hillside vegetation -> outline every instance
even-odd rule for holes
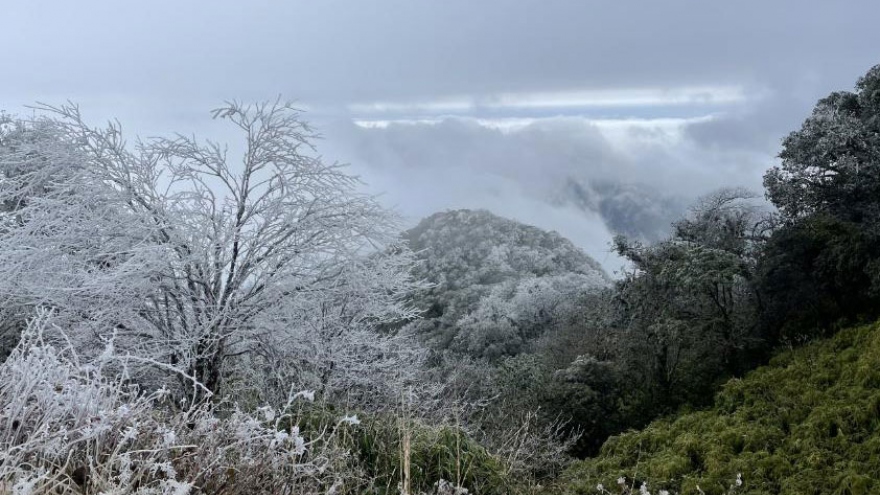
[[[643,430],[631,432],[610,438],[596,457],[576,464],[565,474],[568,484],[563,492],[574,494],[597,493],[597,484],[616,488],[618,477],[624,477],[627,485],[639,486],[646,480],[652,491],[664,489],[683,494],[697,494],[701,488],[707,495],[727,493],[740,472],[744,483],[734,492],[738,494],[867,494],[880,492],[880,324],[843,330],[833,338],[780,354],[771,363],[725,385],[710,409],[655,421]]]
[[[454,210],[433,214],[403,235],[418,260],[413,275],[431,284],[431,288],[417,296],[412,303],[428,311],[415,324],[416,332],[427,336],[434,346],[479,358],[494,360],[526,351],[534,341],[557,321],[576,311],[575,305],[586,295],[608,286],[611,282],[598,263],[561,235],[498,216],[483,210]]]

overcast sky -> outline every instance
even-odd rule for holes
[[[347,161],[390,204],[414,221],[439,209],[478,206],[565,234],[613,271],[618,261],[606,252],[611,229],[599,210],[573,203],[565,187],[573,182],[598,191],[601,184],[634,184],[659,196],[689,199],[723,185],[744,185],[759,190],[763,171],[773,165],[781,138],[800,124],[817,99],[834,90],[851,89],[858,77],[880,61],[880,1],[678,1],[444,0],[255,1],[33,2],[5,2],[0,11],[0,107],[16,114],[33,101],[80,103],[88,119],[118,118],[133,132],[150,135],[175,131],[213,135],[220,131],[207,120],[207,111],[225,99],[261,100],[281,95],[296,100],[326,137],[318,146],[326,159]]]

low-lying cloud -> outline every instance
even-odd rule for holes
[[[619,269],[621,261],[609,253],[609,243],[615,231],[653,240],[669,230],[669,223],[684,211],[687,204],[698,196],[724,186],[760,187],[762,172],[774,162],[772,150],[718,143],[707,137],[712,125],[744,125],[738,121],[726,124],[724,118],[711,116],[689,119],[639,119],[599,120],[575,117],[553,117],[528,120],[512,126],[492,125],[492,121],[455,117],[364,125],[341,121],[327,127],[325,153],[353,163],[354,168],[375,190],[384,191],[386,201],[414,220],[439,210],[457,208],[482,208],[544,228],[553,229],[572,239],[611,271]]]

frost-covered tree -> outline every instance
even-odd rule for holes
[[[416,384],[425,355],[424,348],[407,332],[401,330],[390,332],[382,328],[389,320],[388,312],[395,310],[394,302],[406,297],[417,284],[412,281],[409,271],[413,264],[412,253],[405,249],[394,253],[381,253],[371,256],[354,258],[346,265],[340,265],[340,275],[312,290],[320,290],[320,297],[302,297],[291,300],[261,315],[258,325],[276,329],[280,323],[286,329],[261,340],[255,351],[245,362],[248,370],[262,370],[255,375],[244,371],[239,375],[249,378],[250,385],[263,382],[257,389],[269,403],[282,403],[290,393],[300,389],[315,390],[322,397],[337,403],[345,403],[366,410],[384,409],[399,403],[406,390],[421,390],[430,385],[426,383]],[[409,309],[395,317],[414,317]]]
[[[539,277],[523,275],[518,279],[513,278],[502,283],[492,285],[488,293],[477,302],[475,309],[458,319],[456,323],[458,330],[452,348],[474,356],[487,358],[493,360],[531,350],[532,344],[544,333],[558,324],[562,319],[579,311],[579,305],[585,302],[585,297],[597,291],[595,280],[583,274],[570,273]]]
[[[792,132],[783,142],[782,163],[768,171],[764,178],[768,198],[778,207],[785,218],[791,220],[818,212],[824,212],[841,219],[876,226],[880,213],[880,64],[869,70],[857,83],[855,92],[843,91],[835,92],[818,101],[812,113],[804,122],[799,130]]]
[[[77,106],[40,107],[43,116],[6,126],[0,149],[0,202],[4,207],[0,239],[0,303],[5,307],[49,307],[70,331],[77,346],[86,349],[113,336],[114,345],[137,358],[174,367],[217,394],[235,364],[254,360],[261,349],[281,349],[293,339],[299,345],[317,337],[305,327],[331,325],[341,334],[366,323],[382,323],[413,316],[401,300],[411,282],[402,261],[408,256],[405,248],[384,249],[395,243],[396,221],[374,199],[357,192],[358,180],[336,164],[327,164],[314,155],[311,142],[316,136],[290,105],[278,101],[256,105],[229,104],[212,112],[215,118],[229,122],[243,138],[238,154],[220,144],[181,135],[127,143],[117,122],[100,129],[86,124]],[[357,345],[382,346],[383,338],[360,338]]]
[[[54,139],[48,133],[36,131],[35,127],[44,127],[49,122],[37,121],[28,124],[0,112],[0,156],[7,156],[20,150],[22,146],[35,147],[45,145],[56,145]],[[0,307],[0,360],[4,359],[15,346],[22,331],[26,326],[30,308],[26,305],[8,302]],[[40,188],[46,185],[46,181],[33,181],[33,185],[22,183],[15,194],[6,194],[0,204],[0,233],[4,232],[19,221],[18,212],[27,202],[30,197],[41,194]],[[43,167],[39,160],[28,160],[21,163],[3,163],[0,179],[4,188],[8,185],[10,180],[25,174],[34,174]]]

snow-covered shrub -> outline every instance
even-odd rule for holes
[[[316,493],[341,484],[348,475],[345,453],[334,449],[332,437],[306,439],[285,415],[270,408],[257,409],[254,413],[234,409],[220,416],[208,402],[172,404],[165,389],[146,392],[128,380],[125,365],[126,356],[115,355],[109,343],[101,357],[91,363],[83,362],[72,348],[59,348],[46,344],[43,335],[51,324],[45,313],[30,325],[18,346],[0,368],[0,492],[20,494],[50,493],[156,494],[221,493]],[[300,393],[294,400],[308,399]]]
[[[466,489],[451,482],[442,479],[436,482],[430,495],[468,495],[469,491]],[[420,495],[429,495],[424,493]]]

